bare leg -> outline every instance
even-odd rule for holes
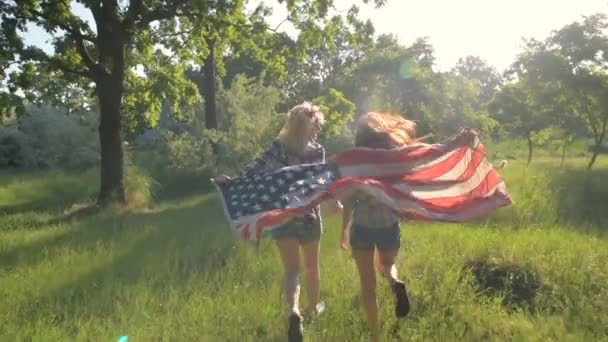
[[[379,267],[383,276],[388,279],[396,299],[395,312],[397,317],[406,317],[410,310],[410,304],[405,285],[398,277],[398,271],[395,262],[397,251],[379,251],[378,255],[379,257]]]
[[[398,278],[398,271],[395,264],[395,260],[397,255],[397,251],[378,251],[378,270],[389,282],[392,286],[396,282],[402,282]]]
[[[302,245],[303,252],[307,286],[306,285],[308,302],[307,312],[312,312],[320,300],[320,282],[319,259],[320,248],[319,241],[312,241]]]
[[[299,275],[299,266],[300,261],[299,254],[299,242],[295,239],[282,239],[276,241],[277,245],[279,249],[284,269],[284,289],[289,311],[291,313],[295,313],[299,314],[299,296],[300,292]]]
[[[379,341],[380,327],[378,312],[378,306],[376,296],[376,279],[374,267],[374,251],[357,250],[353,250],[353,255],[359,272],[361,292],[361,301],[366,314],[373,341]]]

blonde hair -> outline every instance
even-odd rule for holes
[[[307,146],[314,138],[310,133],[312,129],[320,130],[325,121],[324,120],[324,115],[318,106],[314,106],[311,102],[303,102],[289,110],[287,119],[283,127],[278,136],[278,140],[285,145],[286,149],[290,152],[299,155],[303,153]]]
[[[370,112],[360,118],[356,124],[355,145],[360,147],[379,148],[384,148],[389,149],[406,145],[415,142],[416,130],[416,123],[401,116],[385,113]]]

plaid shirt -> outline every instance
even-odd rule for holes
[[[309,143],[301,156],[296,156],[291,154],[285,149],[284,145],[277,140],[273,140],[261,155],[249,163],[240,176],[250,176],[255,174],[273,171],[287,166],[304,164],[319,163],[325,162],[325,151],[321,144],[315,143]],[[320,206],[316,206],[310,213],[306,215],[306,219],[311,219],[321,223]]]

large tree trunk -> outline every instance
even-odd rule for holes
[[[98,204],[104,206],[112,202],[125,203],[124,178],[124,160],[123,143],[121,129],[121,114],[120,110],[122,98],[123,88],[122,80],[115,77],[105,77],[98,83],[98,94],[100,109],[100,118],[99,135],[101,150],[101,180],[100,189],[98,197]]]
[[[595,146],[595,148],[592,155],[591,159],[588,164],[587,166],[587,170],[591,170],[596,161],[597,157],[599,153],[599,146]]]
[[[563,168],[565,163],[565,158],[567,145],[565,142],[562,147],[562,151],[560,164],[560,168]]]
[[[113,202],[125,203],[124,176],[124,162],[123,141],[121,125],[122,124],[121,105],[124,92],[125,65],[125,54],[126,40],[124,35],[120,30],[111,29],[100,31],[99,34],[102,54],[101,59],[106,69],[99,76],[96,83],[100,110],[100,117],[99,136],[101,148],[101,177],[98,205],[105,206]]]
[[[587,167],[587,170],[591,170],[598,156],[601,152],[605,137],[606,137],[608,120],[608,115],[606,115],[603,119],[601,130],[596,135],[595,141],[595,145],[593,149],[593,152],[592,157]]]
[[[528,166],[531,162],[533,153],[533,146],[530,132],[527,133],[528,152],[527,164]]]
[[[209,53],[205,60],[204,68],[203,75],[204,73],[203,86],[203,95],[205,103],[205,123],[207,129],[218,129],[218,124],[216,106],[216,83],[215,48],[215,42],[211,40],[207,42]]]

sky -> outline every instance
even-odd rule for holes
[[[581,18],[599,12],[608,13],[608,0],[415,0],[389,0],[387,5],[379,9],[372,5],[365,5],[360,1],[334,0],[336,10],[346,11],[354,4],[360,5],[360,16],[373,22],[377,33],[394,33],[403,44],[411,44],[416,38],[427,36],[435,49],[437,70],[447,71],[455,65],[459,58],[468,55],[477,55],[501,71],[510,65],[522,48],[523,43],[522,38],[531,38],[544,39],[554,30]],[[27,34],[26,41],[39,46],[44,46],[48,38],[40,29],[33,29]],[[287,16],[284,6],[275,1],[265,0],[275,8],[270,22],[277,24]],[[75,7],[78,13],[90,18],[90,14],[81,7]],[[289,25],[282,25],[280,29],[290,30]]]

